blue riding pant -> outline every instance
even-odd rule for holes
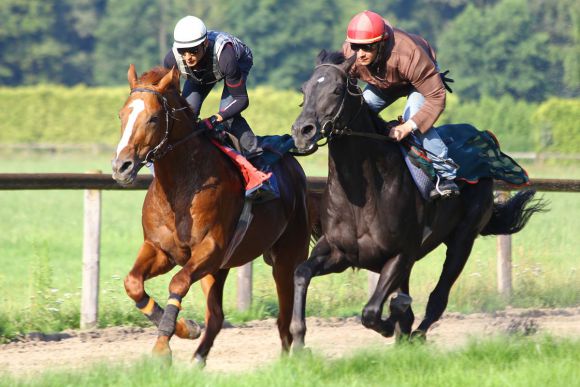
[[[415,131],[415,137],[424,149],[444,160],[451,160],[448,156],[448,148],[442,140],[436,130],[432,128],[425,133],[419,131]],[[383,91],[376,87],[368,84],[363,92],[363,96],[370,109],[378,113],[395,101],[395,99],[387,97]],[[403,119],[407,121],[416,114],[424,103],[425,99],[419,92],[413,91],[407,97],[407,101],[403,113]],[[456,179],[457,169],[443,162],[438,162],[434,159],[433,166],[437,174],[443,179]]]

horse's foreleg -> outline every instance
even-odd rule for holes
[[[158,337],[155,345],[153,349],[153,354],[163,357],[171,358],[171,351],[169,345],[169,340],[176,331],[176,324],[178,315],[181,308],[181,301],[186,295],[190,288],[192,283],[200,279],[209,273],[212,263],[219,262],[216,255],[218,253],[215,241],[210,237],[206,238],[193,249],[189,261],[174,276],[171,280],[169,286],[169,297],[158,327]]]
[[[330,250],[323,236],[317,244],[310,258],[298,266],[294,274],[294,297],[292,319],[290,326],[290,331],[293,338],[293,345],[294,351],[299,351],[303,348],[305,343],[304,339],[306,331],[305,314],[307,289],[309,285],[311,278],[322,275],[341,272],[349,267],[349,262],[342,256],[337,259],[330,259]]]
[[[413,262],[407,255],[399,254],[391,259],[387,260],[382,269],[374,292],[362,311],[362,324],[366,327],[376,331],[385,337],[390,337],[394,334],[396,320],[408,311],[404,304],[409,304],[411,300],[403,302],[401,306],[393,305],[392,311],[396,314],[389,319],[383,320],[382,317],[383,305],[388,296],[403,285],[404,281],[408,279]],[[405,294],[401,297],[408,297]]]
[[[136,306],[154,325],[158,327],[161,321],[164,311],[155,300],[148,295],[145,290],[144,285],[144,281],[168,272],[176,265],[168,259],[166,254],[152,243],[145,241],[140,248],[136,262],[124,281],[125,289],[129,297],[134,300]],[[194,339],[200,336],[201,331],[198,325],[194,321],[182,319],[177,323],[176,330],[177,336],[181,338]]]
[[[397,342],[401,342],[411,335],[412,328],[414,321],[414,315],[411,304],[412,299],[409,295],[409,278],[406,278],[401,286],[400,291],[396,298],[391,299],[390,306],[390,313],[388,320],[392,321],[395,325],[395,333]]]
[[[204,367],[208,355],[214,342],[215,338],[223,326],[224,316],[222,305],[223,299],[223,289],[229,270],[223,269],[218,271],[216,275],[208,275],[201,279],[201,283],[202,289],[206,298],[206,310],[205,319],[206,329],[199,345],[195,352],[192,360]]]
[[[450,292],[452,286],[459,276],[462,271],[469,256],[475,240],[475,236],[471,235],[466,235],[462,233],[462,238],[456,234],[448,245],[443,269],[438,282],[436,286],[430,295],[426,308],[425,316],[417,329],[411,335],[416,338],[425,338],[429,327],[441,317],[447,305]]]

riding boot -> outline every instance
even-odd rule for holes
[[[451,198],[459,195],[460,193],[459,187],[457,185],[452,179],[443,179],[438,176],[436,181],[435,186],[432,190],[429,195],[430,199],[432,200],[440,198],[445,199]]]

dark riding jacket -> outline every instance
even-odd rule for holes
[[[242,112],[249,104],[249,100],[246,85],[246,79],[253,62],[252,52],[242,41],[231,35],[224,32],[208,31],[208,46],[202,59],[195,68],[188,67],[176,49],[170,50],[164,58],[164,67],[169,68],[177,67],[186,78],[184,89],[188,88],[188,93],[186,97],[196,115],[198,115],[203,101],[209,92],[217,82],[224,79],[224,94],[228,93],[234,99],[218,113],[226,120]]]

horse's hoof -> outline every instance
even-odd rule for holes
[[[409,342],[421,344],[426,342],[426,332],[422,330],[416,330],[412,332],[409,339]]]
[[[198,354],[195,354],[192,359],[192,363],[196,368],[201,369],[205,368],[206,364],[206,358],[205,358]]]
[[[294,345],[292,349],[292,355],[295,356],[308,356],[312,355],[312,351],[310,348],[303,346],[305,345],[298,346]]]
[[[155,345],[152,351],[152,354],[155,359],[157,359],[167,366],[170,366],[172,362],[172,352],[169,346],[167,341],[166,341],[159,338]]]
[[[200,326],[194,321],[187,319],[181,318],[177,321],[175,333],[179,338],[192,340],[200,337],[202,330]]]

